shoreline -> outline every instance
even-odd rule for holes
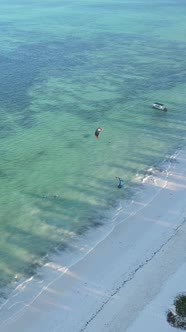
[[[134,202],[137,205],[132,205],[132,211],[127,217],[123,211],[118,211],[118,215],[115,218],[113,228],[103,237],[98,241],[96,245],[88,250],[85,243],[83,256],[77,262],[73,262],[70,267],[60,266],[60,261],[48,264],[48,270],[51,275],[51,268],[55,277],[48,285],[42,285],[47,280],[39,280],[41,289],[31,302],[23,298],[13,303],[7,303],[7,308],[2,309],[3,313],[4,323],[1,323],[1,331],[58,331],[54,325],[46,324],[45,319],[41,321],[34,309],[36,305],[47,320],[46,312],[50,310],[52,319],[52,312],[58,322],[58,326],[63,326],[63,331],[88,331],[91,325],[107,305],[111,298],[115,297],[121,288],[122,290],[126,282],[120,280],[123,274],[129,276],[123,280],[130,280],[130,275],[144,267],[142,260],[148,264],[153,258],[152,252],[157,253],[161,250],[162,242],[166,245],[166,239],[168,242],[175,230],[175,219],[170,225],[166,219],[168,211],[164,212],[164,220],[154,224],[151,220],[148,224],[144,217],[144,213],[151,205],[154,212],[154,203],[161,195],[168,210],[171,201],[170,196],[175,195],[174,191],[168,187],[171,186],[171,172],[183,172],[184,167],[186,167],[186,159],[181,161],[181,155],[186,156],[186,149],[182,149],[177,152],[179,163],[170,161],[170,170],[165,178],[164,170],[157,172],[151,176],[147,177],[142,191],[148,196],[149,190],[153,191],[159,185],[159,189],[150,201],[144,204],[144,198],[142,195],[141,200]],[[65,303],[69,303],[68,307],[72,306],[74,310],[76,330],[73,326],[66,324],[72,324],[71,317],[68,311],[68,320],[66,321],[67,313],[64,309],[64,317],[61,317],[61,310],[56,317],[56,312],[53,312],[53,306],[48,306],[46,302],[50,301],[50,294],[52,294],[52,302],[61,308],[66,307]],[[144,237],[147,246],[142,245],[143,249],[141,253],[137,255],[139,262],[135,260],[136,250],[134,245],[135,241],[139,244],[138,234],[142,236],[141,225],[149,238]],[[77,313],[74,304],[80,301],[86,302],[87,309],[93,308],[92,316],[89,311],[78,308]],[[120,268],[115,266],[112,278],[109,277],[110,269],[110,265],[118,260]],[[101,280],[93,268],[89,267],[90,262],[95,267],[99,266],[100,270],[103,270]],[[122,260],[127,258],[128,269],[120,267]],[[59,300],[58,292],[56,289],[67,289],[63,297],[63,294]],[[156,241],[150,237],[151,231],[155,228]],[[165,189],[170,191],[166,199],[162,193]],[[90,287],[86,288],[88,284],[95,287],[95,292],[90,292]],[[121,248],[126,251],[124,259],[121,255]],[[28,296],[34,293],[32,288],[28,292]],[[137,266],[131,270],[131,258],[133,259],[132,266]],[[179,189],[178,180],[174,187]],[[24,292],[25,286],[23,283],[21,292]],[[18,299],[21,293],[13,295]],[[35,323],[30,320],[34,314]],[[95,232],[100,235],[100,227]],[[28,330],[27,320],[31,322]],[[140,227],[137,219],[142,220]],[[148,211],[148,218],[153,213]],[[78,275],[77,280],[71,276]],[[163,235],[161,232],[161,226],[163,229]],[[98,279],[96,285],[94,279]],[[11,329],[12,323],[15,327]],[[85,280],[79,283],[78,280]],[[113,243],[117,240],[117,245]],[[109,248],[113,246],[113,251]],[[105,285],[101,282],[105,280]],[[131,244],[128,239],[132,240]],[[105,274],[108,275],[106,280]],[[95,294],[103,294],[99,296]]]
[[[109,209],[108,213],[105,214],[106,221],[97,226],[91,226],[82,234],[72,239],[69,246],[62,250],[58,250],[57,247],[54,254],[49,253],[44,256],[41,263],[38,263],[35,273],[26,278],[18,279],[15,276],[15,281],[0,289],[1,293],[0,315],[1,317],[1,310],[6,302],[12,297],[17,296],[14,293],[29,283],[36,280],[36,283],[42,274],[45,280],[49,278],[48,284],[52,282],[46,271],[48,267],[53,267],[58,273],[58,267],[63,263],[67,269],[74,265],[93,249],[111,233],[118,223],[123,222],[129,217],[137,212],[147,204],[148,204],[147,200],[152,200],[156,194],[157,186],[151,190],[150,196],[148,191],[146,195],[147,187],[147,183],[155,180],[156,173],[162,172],[163,176],[163,181],[166,181],[167,173],[173,159],[180,149],[179,147],[173,154],[169,153],[167,157],[160,163],[158,167],[154,166],[149,168],[141,175],[136,174],[136,178],[133,184],[132,190],[126,199],[121,199],[116,201],[114,207]]]

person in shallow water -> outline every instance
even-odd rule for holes
[[[119,180],[118,189],[119,187],[119,189],[123,187],[124,185],[124,180],[120,179],[122,178],[117,177],[115,178]]]
[[[98,138],[101,131],[103,131],[103,129],[104,128],[100,127],[96,129],[95,133],[95,137]]]

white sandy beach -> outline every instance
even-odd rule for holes
[[[156,173],[156,184],[160,189],[148,204],[141,204],[138,212],[133,213],[126,219],[122,221],[122,213],[118,217],[119,221],[111,233],[83,258],[41,291],[30,304],[27,300],[19,311],[20,299],[11,308],[7,305],[2,308],[2,316],[0,330],[2,332],[91,332],[95,331],[106,332],[158,332],[176,331],[166,321],[166,311],[172,306],[174,298],[178,293],[186,291],[186,149],[179,152],[171,164],[166,181],[162,181],[162,172]],[[155,184],[147,181],[144,185],[149,192]]]

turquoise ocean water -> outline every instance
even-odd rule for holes
[[[98,0],[0,0],[0,142],[0,287],[5,286],[17,277],[27,277],[33,274],[37,265],[47,253],[67,247],[71,239],[83,233],[90,227],[106,222],[105,211],[114,208],[118,199],[128,199],[132,188],[136,182],[136,174],[142,174],[151,166],[159,163],[179,146],[184,144],[186,123],[186,2],[182,0]],[[164,102],[169,109],[167,113],[156,111],[151,106],[154,101]],[[122,190],[117,190],[116,175],[124,178],[126,187]],[[95,129],[100,126],[104,128],[98,140],[94,136]]]

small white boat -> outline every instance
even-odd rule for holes
[[[159,103],[155,102],[157,103],[153,103],[152,107],[156,109],[161,110],[166,112],[167,110],[167,109],[164,104]]]

